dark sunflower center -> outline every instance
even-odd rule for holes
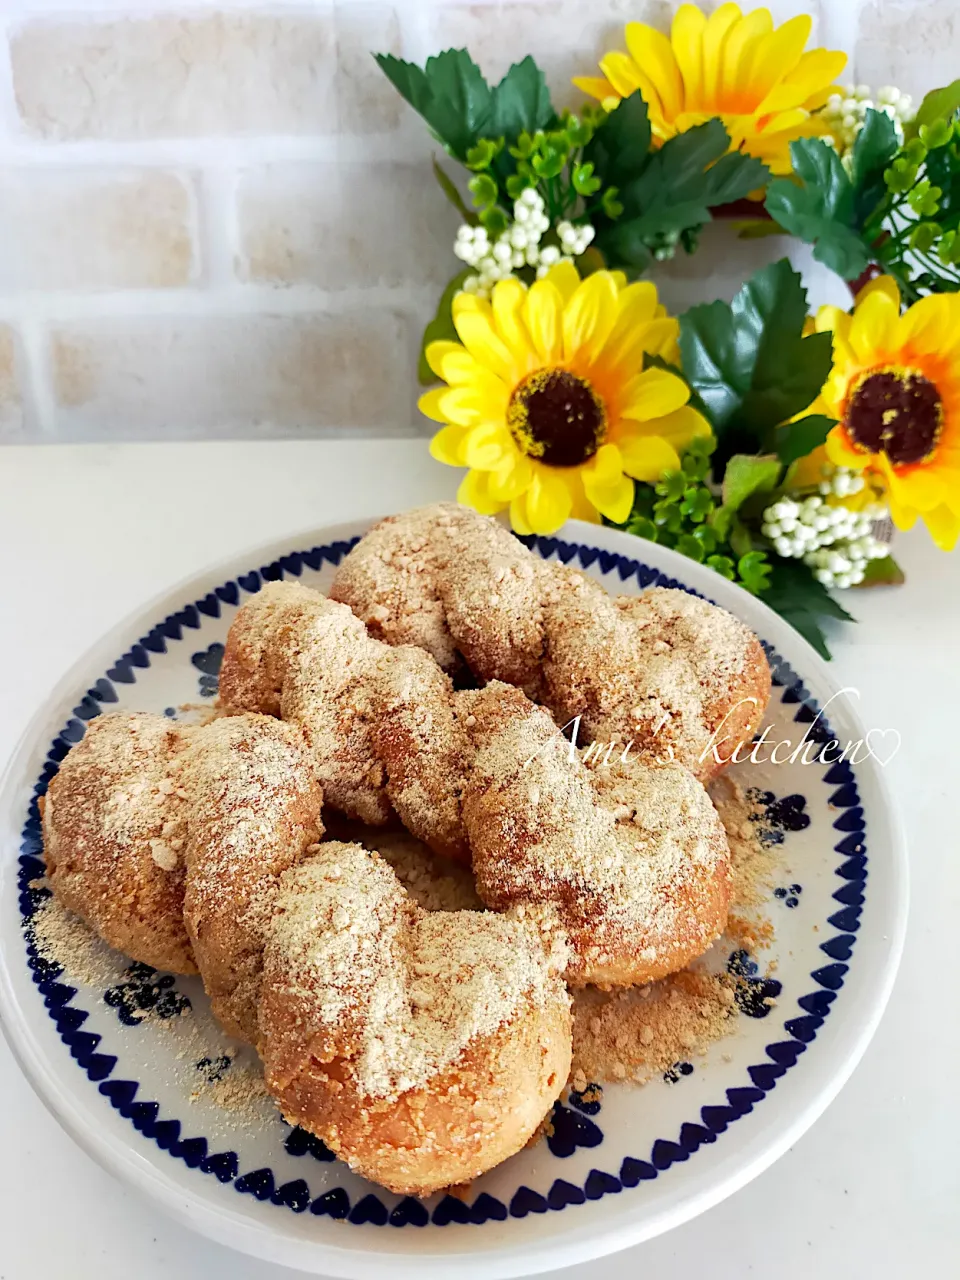
[[[606,435],[607,423],[603,404],[588,383],[578,376],[563,369],[544,369],[529,375],[514,390],[508,407],[507,422],[512,435],[521,451],[551,466],[572,467],[585,462],[597,452]]]
[[[875,453],[884,452],[893,464],[912,464],[926,459],[933,452],[942,427],[943,409],[940,394],[934,383],[918,372],[908,369],[879,370],[866,375],[855,387],[849,399],[846,414],[846,429],[852,441],[863,450]]]

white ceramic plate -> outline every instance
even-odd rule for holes
[[[157,712],[214,697],[221,644],[238,606],[266,580],[284,575],[324,590],[360,524],[312,532],[294,544],[265,548],[186,583],[116,628],[82,659],[37,715],[10,765],[0,797],[0,1011],[6,1034],[26,1074],[50,1110],[91,1155],[182,1221],[234,1248],[311,1272],[340,1276],[518,1276],[583,1261],[649,1238],[697,1214],[745,1184],[784,1152],[824,1109],[848,1077],[875,1029],[891,988],[903,940],[907,908],[906,852],[878,762],[742,765],[740,780],[769,794],[770,816],[783,832],[783,881],[767,907],[776,927],[776,985],[756,988],[758,1017],[740,1017],[738,1032],[668,1080],[604,1089],[601,1105],[567,1106],[556,1112],[553,1139],[521,1153],[473,1184],[467,1203],[438,1195],[422,1204],[368,1184],[265,1108],[261,1123],[224,1129],[223,1112],[203,1095],[191,1103],[177,1046],[162,1017],[187,997],[199,1029],[215,1048],[219,1041],[197,980],[174,980],[137,969],[115,979],[111,997],[31,955],[29,920],[39,896],[28,884],[41,873],[36,800],[68,748],[100,710],[135,709]],[[742,617],[764,640],[776,675],[769,742],[801,742],[819,706],[830,705],[812,730],[845,744],[866,738],[856,715],[811,647],[763,604],[687,558],[615,531],[571,522],[558,538],[532,540],[536,551],[584,567],[614,593],[637,593],[653,581],[698,591]]]

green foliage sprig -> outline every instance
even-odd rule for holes
[[[699,563],[704,563],[728,580],[736,581],[754,594],[759,594],[768,584],[771,568],[766,552],[754,549],[749,537],[743,538],[731,519],[732,513],[718,503],[707,479],[716,442],[710,437],[693,440],[681,460],[681,469],[667,471],[656,485],[637,484],[632,512],[622,527],[631,533],[676,550]]]
[[[960,81],[927,95],[901,146],[893,122],[884,112],[869,110],[848,161],[842,162],[834,150],[819,138],[800,139],[790,145],[795,177],[771,181],[766,200],[766,210],[781,227],[814,246],[814,256],[846,279],[855,280],[873,265],[896,280],[907,305],[926,294],[955,291],[960,287],[960,120],[955,119],[960,103]]]
[[[616,218],[606,216],[597,222],[597,245],[609,266],[626,268],[631,273],[645,271],[653,261],[672,256],[679,244],[689,253],[695,250],[700,229],[711,220],[711,209],[740,199],[766,184],[769,174],[762,162],[739,151],[729,152],[730,139],[720,119],[712,119],[666,141],[659,149],[653,150],[647,105],[639,90],[620,103],[597,130],[585,154],[601,181],[617,188],[622,209]]]
[[[808,453],[824,441],[835,420],[821,415],[808,415],[794,421],[818,396],[832,366],[832,336],[828,333],[804,335],[808,299],[799,275],[784,258],[755,273],[740,289],[730,304],[720,301],[694,306],[681,316],[679,342],[683,374],[712,425],[718,442],[715,470],[736,453],[773,453],[785,464]]]
[[[679,317],[683,370],[673,370],[689,382],[692,402],[710,421],[715,437],[694,440],[682,457],[680,470],[669,472],[655,485],[636,483],[633,510],[622,528],[676,550],[747,588],[788,619],[823,656],[829,657],[823,619],[851,619],[804,563],[780,559],[762,532],[763,512],[789,488],[794,462],[822,443],[834,422],[827,416],[802,413],[817,397],[832,365],[831,335],[804,335],[808,301],[799,276],[785,259],[757,271],[730,302],[694,306]]]
[[[679,246],[693,253],[701,227],[711,219],[711,209],[744,197],[767,183],[768,171],[761,161],[729,148],[731,141],[719,118],[693,128],[654,149],[646,104],[638,90],[609,114],[600,107],[586,106],[579,115],[554,110],[542,71],[529,56],[511,68],[497,86],[490,86],[466,50],[449,50],[427,60],[423,68],[389,55],[375,55],[379,66],[410,105],[424,118],[437,142],[472,174],[469,184],[478,218],[492,236],[506,228],[509,204],[528,187],[535,187],[542,196],[551,222],[589,220],[597,229],[597,245],[607,266],[625,269],[632,275],[646,270],[654,260],[673,256]],[[456,185],[441,168],[436,174],[447,196],[470,218]]]

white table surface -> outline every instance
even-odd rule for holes
[[[905,956],[890,1006],[859,1068],[829,1110],[780,1162],[740,1193],[672,1233],[609,1259],[556,1273],[569,1280],[655,1276],[741,1280],[753,1274],[772,1280],[848,1280],[957,1275],[960,1234],[960,1126],[955,1081],[960,1051],[960,1017],[952,979],[960,905],[960,841],[957,837],[957,729],[960,724],[960,555],[942,556],[919,528],[896,543],[909,583],[900,589],[847,593],[861,622],[835,639],[837,675],[861,691],[865,725],[900,730],[903,747],[888,768],[910,834],[913,902]],[[4,692],[0,756],[6,759],[32,713],[67,667],[105,630],[156,593],[209,564],[247,548],[316,527],[454,495],[455,473],[430,461],[424,441],[15,447],[0,450],[0,661]],[[284,1280],[295,1273],[232,1253],[174,1224],[108,1176],[65,1137],[34,1095],[0,1039],[0,1280],[212,1280]]]

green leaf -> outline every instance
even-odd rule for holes
[[[928,125],[939,119],[952,116],[960,107],[960,78],[946,86],[929,91],[922,101],[912,125],[912,132],[918,131],[921,125]]]
[[[770,584],[761,596],[763,600],[804,636],[823,657],[829,660],[830,654],[820,622],[824,617],[844,621],[856,621],[832,596],[824,586],[816,580],[808,567],[797,561],[779,560],[773,564]]]
[[[408,103],[424,118],[436,137],[458,159],[465,163],[467,152],[486,134],[504,132],[493,128],[491,121],[493,101],[492,92],[479,69],[465,50],[448,50],[428,59],[423,69],[390,55],[375,55],[377,63]]]
[[[613,225],[598,226],[597,244],[611,265],[622,264],[642,269],[649,265],[652,249],[662,237],[687,231],[711,220],[710,208],[740,199],[765,184],[769,173],[761,161],[740,152],[728,152],[730,141],[720,119],[712,119],[671,138],[641,166],[640,171],[630,174],[622,164],[610,173],[597,164],[597,170],[605,183],[616,182],[624,211]],[[624,108],[622,103],[614,117]]]
[[[899,141],[893,119],[884,112],[871,109],[866,112],[865,120],[853,146],[851,179],[854,190],[854,226],[861,227],[865,219],[875,208],[885,193],[884,173],[899,149]]]
[[[752,550],[752,538],[748,527],[734,517],[727,539],[731,548],[737,556],[742,558]]]
[[[618,186],[636,176],[647,161],[650,153],[651,135],[647,104],[638,90],[621,102],[600,124],[584,154],[586,160],[593,163],[596,172],[606,185]]]
[[[705,549],[702,543],[691,534],[682,534],[676,541],[675,548],[678,552],[699,563],[704,560]]]
[[[601,180],[593,176],[593,163],[586,163],[574,167],[571,176],[575,191],[582,196],[588,197],[596,193],[600,189]]]
[[[865,570],[864,577],[858,587],[865,587],[883,585],[901,585],[905,580],[905,575],[902,569],[891,555],[885,557],[868,561]]]
[[[724,474],[722,490],[723,506],[731,512],[736,512],[753,493],[772,491],[775,487],[782,467],[776,458],[767,456],[733,455],[727,464]]]
[[[735,565],[732,559],[724,555],[712,555],[707,558],[706,565],[728,580],[733,580],[735,576]]]
[[[637,516],[629,520],[626,527],[628,532],[651,541],[656,542],[658,537],[658,531],[657,527],[648,517],[642,516]]]
[[[474,202],[477,207],[483,208],[494,203],[498,195],[498,187],[496,182],[488,173],[477,173],[469,180],[468,187],[474,197]]]
[[[807,455],[824,442],[829,432],[836,424],[836,420],[823,415],[811,414],[791,422],[786,423],[775,432],[775,448],[781,463],[788,465]]]
[[[418,365],[418,378],[421,385],[428,386],[438,381],[436,376],[427,363],[425,354],[427,346],[432,342],[446,340],[457,341],[458,337],[452,319],[452,304],[454,296],[461,289],[463,282],[470,273],[470,269],[464,269],[452,278],[441,295],[434,318],[427,325],[423,334]]]
[[[741,556],[737,563],[737,571],[745,588],[753,594],[758,594],[768,586],[772,567],[765,552],[757,550],[753,550]]]
[[[501,136],[499,139],[482,138],[476,145],[468,150],[466,158],[466,168],[478,172],[488,169],[498,154],[503,150],[504,140]]]
[[[509,142],[518,139],[522,133],[533,134],[538,130],[552,127],[558,120],[543,73],[531,56],[527,56],[520,62],[513,65],[492,92],[490,131],[495,137],[504,136]]]
[[[806,294],[799,275],[784,258],[752,275],[729,305],[721,301],[695,306],[680,316],[679,344],[684,375],[706,409],[717,437],[719,461],[738,453],[771,452],[775,444],[774,427],[803,411],[818,395],[832,367],[832,337],[828,332],[802,336],[807,310]]]
[[[855,227],[855,197],[854,188],[835,151],[818,138],[804,138],[791,143],[790,151],[797,180],[783,178],[770,182],[765,207],[773,218],[788,231],[814,246],[814,257],[846,279],[856,279],[869,264],[872,257]]]
[[[467,224],[473,226],[477,225],[478,218],[475,212],[467,208],[462,196],[453,181],[434,157],[432,164],[434,175],[437,181],[450,204],[455,208]]]

